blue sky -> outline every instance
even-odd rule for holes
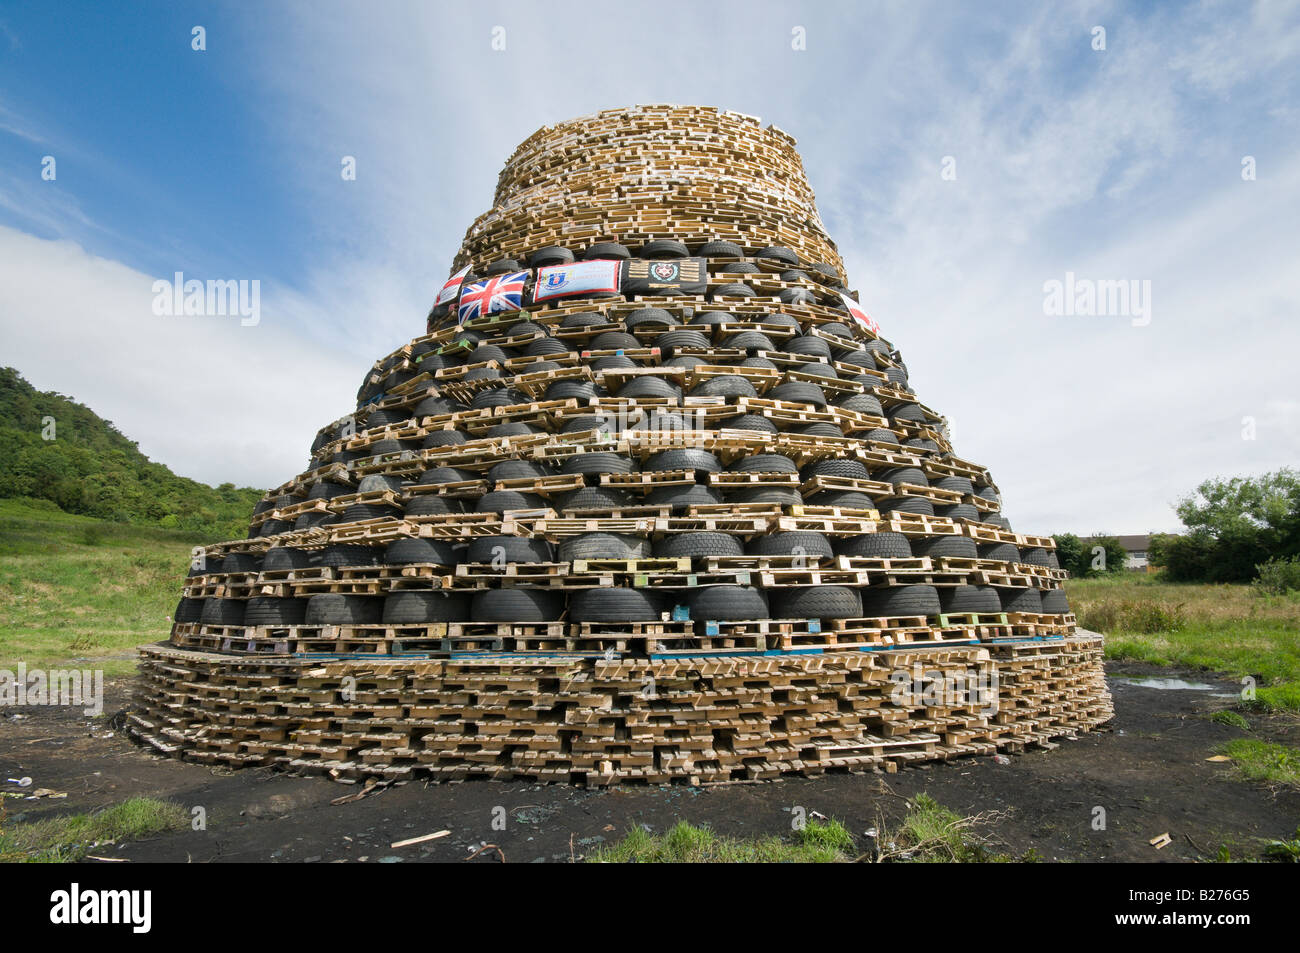
[[[490,205],[498,170],[515,145],[541,125],[621,104],[699,102],[755,114],[795,135],[826,226],[844,254],[851,281],[908,361],[920,398],[951,418],[959,453],[992,467],[1018,529],[1133,532],[1177,526],[1169,503],[1208,476],[1269,470],[1300,458],[1300,395],[1290,363],[1297,350],[1298,87],[1300,11],[1296,4],[775,4],[628,4],[6,4],[0,12],[0,357],[41,387],[71,394],[113,420],[151,456],[196,479],[275,486],[303,467],[315,428],[345,413],[368,363],[421,332],[425,310],[471,220]],[[188,277],[261,280],[263,321],[255,328],[224,318],[160,318],[150,311],[152,281],[182,270]],[[1043,285],[1064,275],[1152,282],[1152,320],[1044,315]],[[357,180],[340,178],[342,156],[356,156]],[[207,50],[191,50],[192,26],[205,27]],[[56,180],[40,178],[44,155],[56,157]],[[1257,180],[1242,180],[1242,157],[1255,157]],[[1105,27],[1106,50],[1093,50],[1093,27]],[[490,48],[496,26],[505,27],[506,50]],[[807,49],[791,49],[793,28],[803,27]],[[939,175],[945,155],[955,159],[955,180]],[[1242,440],[1243,419],[1255,420],[1256,439]]]

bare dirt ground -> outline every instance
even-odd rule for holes
[[[990,814],[979,830],[992,848],[1019,857],[1032,850],[1043,861],[1183,862],[1210,859],[1226,843],[1234,860],[1258,858],[1265,841],[1292,836],[1300,819],[1300,792],[1236,780],[1230,765],[1207,761],[1216,745],[1242,733],[1211,721],[1208,714],[1229,704],[1213,692],[1143,688],[1122,676],[1150,674],[1212,683],[1231,694],[1237,686],[1195,673],[1108,665],[1117,716],[1106,730],[1061,743],[1055,750],[907,767],[894,774],[844,775],[714,787],[627,787],[599,790],[518,782],[406,783],[339,806],[330,802],[360,789],[316,777],[296,777],[269,769],[225,770],[154,757],[111,728],[111,714],[128,706],[131,679],[106,681],[105,719],[89,720],[79,709],[28,707],[0,711],[0,786],[19,789],[6,779],[32,777],[32,787],[67,792],[66,799],[5,799],[6,825],[56,814],[94,810],[142,794],[206,809],[207,830],[186,830],[95,851],[139,862],[373,862],[462,861],[485,842],[499,846],[506,862],[569,862],[641,823],[661,832],[680,818],[736,836],[789,833],[793,807],[842,820],[862,845],[866,829],[896,824],[906,810],[906,799],[923,791],[962,815]],[[1295,745],[1300,737],[1295,717],[1253,718],[1253,736]],[[391,843],[446,829],[450,835],[414,847],[392,848]],[[1173,843],[1158,851],[1147,842],[1166,831]],[[1106,830],[1092,829],[1096,806],[1106,810]],[[483,851],[473,862],[500,862],[499,851]]]

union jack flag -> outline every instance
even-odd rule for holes
[[[469,319],[489,314],[521,310],[525,284],[529,272],[523,271],[496,276],[468,284],[462,289],[458,309],[458,317],[461,323]]]

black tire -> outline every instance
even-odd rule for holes
[[[580,536],[567,538],[558,544],[558,556],[560,561],[567,562],[582,559],[637,559],[649,556],[651,551],[650,542],[633,536],[603,533],[591,533]]]
[[[659,557],[678,557],[739,556],[743,554],[743,548],[740,541],[737,537],[722,533],[706,532],[690,532],[666,535],[654,545],[654,556]]]
[[[560,380],[548,385],[544,395],[547,400],[560,400],[572,398],[583,400],[596,396],[595,384],[589,381],[567,380]]]
[[[404,515],[408,517],[434,515],[441,515],[464,512],[464,503],[459,499],[443,497],[435,494],[421,494],[410,500],[405,506]]]
[[[524,270],[522,265],[517,260],[509,258],[504,258],[496,261],[487,266],[484,270],[484,276],[492,276],[515,273]]]
[[[474,593],[471,600],[470,615],[472,620],[478,622],[514,622],[525,623],[557,621],[565,612],[565,600],[562,592],[536,589],[515,588],[482,590]]]
[[[896,435],[890,430],[883,428],[877,428],[869,431],[859,439],[866,441],[892,445],[898,445],[899,441]]]
[[[738,460],[727,469],[732,472],[775,473],[797,473],[798,469],[794,461],[787,457],[777,454],[754,454]]]
[[[269,626],[298,625],[303,623],[307,599],[264,597],[254,597],[248,600],[244,615],[244,624],[251,626]]]
[[[561,511],[566,513],[587,510],[613,510],[626,508],[636,505],[630,494],[621,490],[597,486],[599,487],[584,487],[566,495],[562,500]]]
[[[478,393],[470,402],[470,407],[476,409],[517,405],[529,402],[527,396],[512,388],[498,388]]]
[[[521,493],[513,491],[493,491],[483,495],[478,501],[475,508],[476,512],[504,513],[509,511],[543,509],[549,508],[548,502],[539,495],[528,493]]]
[[[730,418],[722,422],[722,429],[745,430],[770,433],[776,433],[780,430],[774,421],[762,416],[753,414],[745,414]]]
[[[817,297],[812,291],[806,288],[799,287],[782,289],[778,294],[778,300],[784,304],[795,304],[812,305],[817,303]]]
[[[978,558],[978,549],[974,539],[964,536],[939,536],[918,539],[913,541],[912,548],[915,555],[935,558],[948,557],[970,559]]]
[[[331,481],[319,481],[313,484],[307,495],[308,500],[324,499],[329,500],[341,495],[353,492],[352,488]]]
[[[389,490],[397,491],[401,489],[402,482],[400,478],[378,474],[373,474],[362,477],[357,486],[357,493],[364,493]]]
[[[173,615],[173,621],[177,623],[193,623],[201,620],[205,599],[180,598]]]
[[[222,560],[220,571],[224,573],[239,573],[256,572],[260,570],[262,562],[261,557],[252,553],[240,552],[232,552],[226,554]],[[209,570],[213,572],[218,570]]]
[[[709,301],[715,300],[719,297],[725,297],[748,298],[756,296],[756,292],[749,285],[742,283],[727,283],[710,290]]]
[[[768,246],[755,252],[753,257],[757,258],[774,260],[798,268],[800,262],[796,253],[787,247],[781,246]]]
[[[770,338],[760,332],[750,331],[743,331],[729,337],[722,343],[722,347],[744,349],[751,352],[756,351],[772,351],[776,349]],[[733,320],[737,319],[732,315]]]
[[[345,509],[341,515],[339,523],[348,523],[380,519],[400,519],[402,515],[402,510],[391,506],[372,504],[353,504]]]
[[[535,479],[552,475],[554,471],[546,465],[526,460],[505,460],[493,465],[488,471],[487,478],[494,483],[501,481],[515,479]]]
[[[666,331],[679,325],[679,321],[669,312],[662,308],[649,307],[635,310],[627,315],[624,319],[624,326],[630,333],[638,328],[651,328],[658,327]]]
[[[645,589],[622,588],[617,587],[578,590],[570,595],[567,618],[572,622],[638,622],[659,620],[661,612],[659,594]]]
[[[757,397],[757,392],[753,385],[747,378],[737,375],[725,375],[707,379],[701,382],[690,392],[692,396],[721,396],[730,398],[751,397]]]
[[[1045,549],[1034,547],[1022,549],[1020,555],[1019,562],[1026,564],[1031,565],[1049,568],[1059,568],[1051,563],[1054,562],[1048,558],[1049,554]]]
[[[820,422],[801,426],[790,432],[798,434],[839,438],[844,436],[843,431],[838,427],[828,423]]]
[[[1020,562],[1020,551],[1013,543],[993,543],[978,546],[979,558],[1009,562]]]
[[[973,495],[974,491],[970,480],[966,478],[954,476],[945,476],[930,484],[939,489],[960,493],[964,495]]]
[[[308,567],[311,563],[311,555],[304,550],[288,547],[270,547],[264,555],[261,567],[263,571],[285,570]]]
[[[646,243],[640,250],[640,257],[647,259],[674,259],[690,257],[690,252],[686,245],[679,241],[673,240],[653,240]]]
[[[755,356],[751,356],[746,358],[736,366],[744,368],[754,368],[770,370],[777,370],[776,364],[767,358]]]
[[[910,558],[912,554],[911,545],[905,535],[892,532],[878,532],[836,540],[834,546],[836,554],[851,557],[880,558]]]
[[[386,546],[383,563],[390,565],[432,564],[449,567],[456,565],[457,560],[453,545],[447,541],[424,538],[397,539]]]
[[[1012,527],[1010,521],[1005,517],[999,514],[990,514],[983,517],[983,522],[997,527],[1005,531],[1011,531]]]
[[[696,256],[706,258],[744,258],[744,252],[741,246],[729,241],[716,240],[707,242],[696,251]]]
[[[641,347],[640,342],[634,336],[623,331],[607,331],[599,334],[591,341],[589,349],[594,351],[605,350],[620,350],[637,349]]]
[[[863,615],[867,617],[916,616],[931,616],[942,612],[940,599],[935,587],[927,585],[908,585],[863,590]]]
[[[687,327],[713,327],[720,324],[729,324],[735,321],[736,317],[729,312],[723,311],[710,310],[697,312],[687,323]]]
[[[308,600],[304,613],[304,624],[311,625],[379,624],[382,620],[384,599],[380,597],[352,595],[333,593],[324,593],[311,596]]]
[[[540,432],[537,428],[525,423],[515,422],[510,422],[494,426],[487,431],[485,437],[490,438],[497,438],[528,435]]]
[[[771,595],[772,613],[777,618],[808,619],[856,618],[862,616],[862,601],[858,589],[842,586],[814,586],[774,590]]]
[[[827,538],[821,533],[805,531],[786,531],[756,537],[749,542],[747,549],[750,555],[766,556],[804,555],[831,558],[834,554],[831,544]]]
[[[583,260],[611,259],[626,260],[631,258],[631,253],[627,247],[617,242],[596,242],[589,246],[583,253]]]
[[[877,507],[882,516],[889,513],[900,512],[931,516],[935,515],[933,505],[928,499],[917,497],[894,497],[878,501]]]
[[[710,342],[707,336],[698,331],[685,328],[676,328],[666,331],[655,338],[654,345],[664,350],[689,347],[702,348],[710,348]]]
[[[590,362],[591,369],[597,372],[609,370],[634,369],[640,365],[627,356],[613,355],[600,357]]]
[[[981,521],[981,513],[971,504],[955,504],[949,506],[936,508],[936,514],[954,520]]]
[[[1043,614],[1066,614],[1070,611],[1066,594],[1063,589],[1042,590],[1040,597]]]
[[[672,449],[652,455],[646,462],[643,471],[661,471],[685,469],[714,473],[722,471],[722,466],[716,456],[708,451],[693,449]]]
[[[939,446],[935,441],[923,438],[910,438],[902,442],[904,446],[932,452],[939,452]]]
[[[906,467],[902,468],[894,468],[884,471],[877,478],[882,481],[891,483],[895,486],[906,484],[925,487],[929,485],[928,479],[921,469],[913,467]]]
[[[549,337],[541,337],[530,342],[522,349],[525,356],[540,356],[566,354],[571,353],[570,346],[565,342]],[[535,373],[542,369],[539,365],[553,362],[538,362],[519,369],[516,373]]]
[[[506,564],[518,564],[549,563],[554,561],[554,547],[546,540],[515,536],[484,536],[470,539],[465,561],[474,564],[492,564],[500,562]]]
[[[545,246],[532,253],[528,259],[528,265],[530,269],[551,265],[566,264],[574,261],[574,255],[572,251],[560,246]]]
[[[814,355],[830,360],[831,356],[831,348],[829,343],[820,337],[810,336],[796,336],[787,341],[782,348],[787,354]]]
[[[1003,609],[997,592],[992,586],[978,586],[963,585],[952,587],[946,587],[940,590],[940,600],[943,613],[1000,613]]]
[[[770,399],[795,403],[809,404],[818,407],[827,407],[827,402],[823,390],[817,385],[801,381],[793,381],[780,384],[770,390],[767,395]]]
[[[713,505],[722,503],[721,495],[712,487],[697,484],[688,486],[666,486],[651,491],[646,498],[647,505],[656,506],[671,506],[674,510],[679,511],[692,506]]]
[[[245,614],[246,604],[244,600],[217,598],[209,598],[204,600],[200,613],[199,621],[204,625],[215,626],[240,626],[245,624]]]
[[[422,442],[422,448],[428,449],[437,447],[464,444],[467,440],[466,435],[460,431],[443,429],[426,434]]]
[[[314,565],[335,568],[361,566],[374,566],[380,564],[380,551],[368,546],[346,544],[336,544],[326,547],[315,555]]]
[[[868,469],[860,460],[832,458],[815,461],[804,468],[801,475],[803,480],[809,480],[817,476],[827,476],[866,480],[870,479]]]
[[[632,460],[617,453],[602,451],[581,453],[565,458],[561,465],[561,474],[572,475],[631,473],[635,469]]]
[[[805,502],[813,506],[826,506],[865,510],[877,509],[877,503],[865,494],[854,491],[822,491],[809,496]]]
[[[389,593],[384,601],[382,620],[383,624],[419,624],[466,621],[470,620],[470,599],[468,593],[452,592],[441,590],[400,590]]]
[[[798,491],[791,487],[756,487],[731,491],[728,496],[728,502],[737,503],[774,504],[780,506],[792,506],[799,505],[804,502]]]
[[[760,620],[770,618],[767,599],[763,592],[757,588],[725,585],[716,585],[690,590],[685,594],[693,621],[729,621]]]
[[[633,379],[619,389],[616,396],[623,398],[643,397],[668,398],[675,401],[680,399],[681,393],[679,388],[667,380],[654,376],[644,376]]]
[[[1001,601],[1002,611],[1008,612],[1031,613],[1040,613],[1044,612],[1039,590],[1034,588],[1008,587],[998,587],[997,591]]]
[[[564,329],[572,329],[605,325],[610,322],[602,312],[581,312],[566,315],[560,322],[560,327]]]

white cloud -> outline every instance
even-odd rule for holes
[[[176,473],[214,484],[227,481],[254,486],[277,485],[304,468],[316,429],[350,410],[356,388],[372,358],[359,361],[340,347],[327,347],[298,330],[306,322],[298,301],[282,301],[274,287],[262,289],[262,320],[257,327],[241,327],[237,317],[158,317],[151,312],[155,278],[91,254],[72,242],[43,240],[0,226],[0,334],[4,342],[3,362],[16,367],[38,390],[54,390],[72,397],[111,421],[152,459],[168,464]]]

